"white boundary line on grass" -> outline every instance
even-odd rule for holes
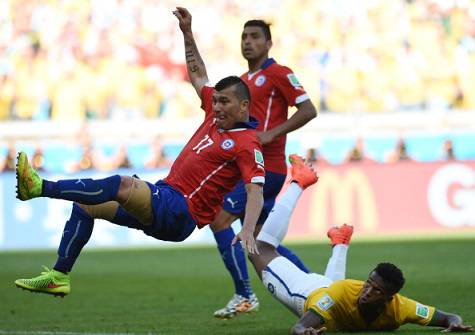
[[[137,335],[139,334],[129,333],[102,333],[80,332],[73,332],[51,331],[28,331],[0,330],[0,334],[5,335]]]

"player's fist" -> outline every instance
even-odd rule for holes
[[[275,137],[271,132],[272,131],[267,131],[263,132],[257,132],[256,134],[261,144],[262,145],[266,145],[274,141]]]
[[[192,17],[190,13],[186,8],[182,7],[176,7],[176,10],[172,12],[177,18],[179,22],[179,26],[181,30],[183,33],[190,32],[191,32],[191,27]]]

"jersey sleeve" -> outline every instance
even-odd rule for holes
[[[288,106],[294,106],[304,101],[309,100],[309,96],[304,89],[291,69],[286,67],[282,66],[274,73],[273,80],[274,84],[280,92],[287,102]]]
[[[308,308],[307,310],[312,312],[316,314],[322,318],[327,325],[335,323],[334,322],[333,312],[338,308],[338,302],[341,295],[341,285],[332,285],[329,287],[320,289],[316,294],[312,296],[311,301],[309,301]]]
[[[212,98],[214,90],[214,87],[208,85],[204,85],[201,91],[201,107],[205,112],[206,116],[210,115],[212,112]]]
[[[242,138],[242,143],[236,157],[236,162],[240,170],[242,179],[244,184],[253,183],[265,184],[265,173],[264,160],[261,146],[258,141],[256,135]]]
[[[429,324],[435,312],[435,308],[431,306],[424,305],[418,302],[403,296],[400,296],[399,313],[401,325],[407,323],[413,323],[425,326]]]

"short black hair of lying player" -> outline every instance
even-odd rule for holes
[[[266,40],[272,40],[270,28],[270,24],[262,20],[249,20],[244,24],[244,28],[247,27],[260,27],[263,31]]]
[[[234,86],[234,90],[235,94],[239,101],[246,100],[250,101],[251,100],[250,93],[249,89],[246,83],[240,78],[236,76],[229,76],[220,80],[215,86],[215,90],[219,92],[223,90],[232,86]]]
[[[398,267],[391,263],[383,262],[384,263],[379,263],[373,271],[377,273],[383,280],[385,284],[389,284],[387,288],[391,295],[398,293],[402,288],[405,282],[405,279],[402,272]]]

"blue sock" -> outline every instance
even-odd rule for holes
[[[43,180],[43,185],[42,196],[59,199],[67,200],[89,205],[99,204],[116,199],[114,199],[119,189],[121,178],[118,174],[107,178],[95,180],[89,179],[62,180],[55,182]]]
[[[66,273],[70,272],[74,264],[82,249],[88,241],[93,231],[94,220],[74,202],[70,219],[66,223],[58,250],[58,258],[56,263],[54,269],[61,272]]]
[[[250,283],[246,263],[245,254],[240,243],[236,243],[233,247],[231,243],[235,235],[233,229],[230,227],[226,229],[213,234],[214,235],[218,248],[226,267],[231,275],[235,286],[235,292],[240,295],[249,298],[249,295],[253,293]]]
[[[290,261],[300,269],[306,273],[310,273],[310,271],[304,264],[297,255],[293,253],[290,249],[287,248],[282,245],[279,245],[277,249],[278,253],[286,258]]]

